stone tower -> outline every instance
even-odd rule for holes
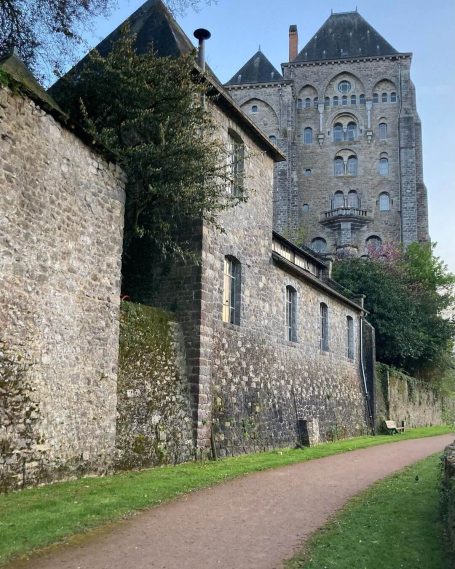
[[[277,71],[260,50],[231,78],[226,87],[245,112],[287,156],[287,162],[276,165],[274,188],[274,225],[276,230],[300,244],[305,244],[320,253],[348,253],[361,255],[387,242],[408,244],[429,239],[426,189],[423,181],[421,131],[421,123],[416,109],[415,90],[410,77],[411,53],[398,53],[357,11],[332,14],[299,53],[298,48],[298,33],[295,24],[289,29],[289,62],[282,64],[282,74]]]

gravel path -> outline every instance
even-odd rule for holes
[[[347,501],[377,480],[404,467],[441,450],[453,440],[453,434],[435,437],[398,442],[359,450],[246,476],[206,490],[195,492],[168,504],[149,510],[104,531],[82,538],[78,544],[64,547],[44,557],[31,559],[28,563],[15,563],[14,568],[41,569],[275,569],[282,567],[282,560],[290,558],[312,533],[323,525],[331,515]]]

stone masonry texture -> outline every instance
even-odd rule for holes
[[[277,144],[287,157],[287,163],[275,165],[274,188],[274,229],[293,239],[296,243],[311,246],[313,239],[320,238],[326,240],[328,253],[340,252],[349,244],[349,251],[360,255],[367,254],[367,238],[377,236],[385,243],[408,243],[429,240],[426,188],[423,181],[421,127],[415,100],[415,90],[410,77],[411,59],[409,53],[379,58],[345,59],[307,63],[296,61],[283,64],[284,81],[275,83],[228,85],[227,89],[251,120],[269,136],[276,136]],[[348,194],[353,191],[357,193],[360,211],[344,219],[344,232],[341,223],[344,218],[333,216],[335,192],[342,192],[348,206]],[[356,156],[358,161],[357,175],[334,176],[334,158],[341,155],[346,161],[349,156]],[[334,126],[338,122],[346,128],[348,123],[355,123],[357,132],[353,140],[334,141]],[[346,103],[342,105],[342,93],[337,89],[341,81],[348,81],[351,86]],[[379,210],[379,195],[385,192],[390,196],[390,210]],[[381,157],[388,159],[389,170],[387,176],[379,173],[379,161]],[[383,140],[379,136],[379,123],[387,123],[387,135]],[[312,141],[306,141],[303,134],[306,128],[312,128]],[[391,102],[391,93],[396,93],[396,102]],[[382,101],[382,93],[387,93],[387,102]],[[365,104],[360,104],[360,95],[365,96]],[[333,104],[334,97],[338,97],[338,106]],[[332,212],[331,220],[327,220],[328,212]],[[310,100],[311,104],[307,107],[304,100]]]
[[[116,440],[117,456],[116,463],[121,469],[187,461],[193,457],[192,414],[183,338],[181,327],[175,320],[175,316],[155,308],[129,302],[124,302],[121,312]]]
[[[118,167],[107,162],[28,98],[3,88],[0,93],[0,274],[2,297],[0,313],[0,336],[3,348],[24,363],[23,382],[33,388],[24,396],[23,403],[34,407],[33,416],[38,436],[33,441],[21,440],[14,431],[22,427],[4,420],[0,427],[0,439],[6,446],[10,440],[19,441],[17,450],[2,468],[12,474],[12,485],[22,484],[84,472],[102,472],[110,467],[115,443],[115,432],[120,270],[123,230],[124,194],[124,176]],[[21,449],[39,443],[39,460],[18,459]]]

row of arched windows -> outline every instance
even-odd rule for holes
[[[373,94],[373,103],[389,103],[387,102],[396,103],[397,101],[397,96],[396,92],[391,92],[390,95],[386,92],[383,92],[380,96],[377,92]]]
[[[358,158],[354,155],[349,155],[346,161],[342,156],[336,156],[334,160],[334,176],[357,176],[358,170]]]
[[[286,336],[288,341],[294,342],[298,342],[297,329],[297,291],[293,287],[288,285],[286,288],[286,301],[285,305],[286,323]],[[329,309],[327,304],[322,302],[319,306],[320,318],[320,349],[323,351],[329,351]],[[350,359],[355,359],[354,338],[354,319],[350,316],[346,316],[346,356]]]
[[[316,237],[311,242],[311,249],[315,252],[320,254],[324,254],[327,250],[327,243],[325,239],[320,237]],[[375,251],[379,249],[382,245],[382,241],[380,237],[376,235],[370,235],[365,241],[365,245],[367,250],[371,250]]]
[[[329,206],[331,210],[345,207],[350,208],[361,208],[361,200],[356,190],[350,190],[346,196],[343,191],[339,190],[334,193],[330,200]],[[378,207],[379,211],[390,211],[392,203],[392,201],[388,192],[381,192],[378,197],[376,204]],[[309,204],[305,203],[301,208],[304,213],[308,212],[310,208]]]
[[[366,105],[366,99],[364,94],[359,95],[359,98],[355,94],[348,96],[349,95],[344,95],[340,97],[336,96],[332,98],[328,97],[328,96],[324,98],[324,107],[327,108],[331,106],[335,107],[339,106],[354,105],[360,104],[361,105]]]
[[[349,121],[346,126],[339,122],[335,123],[333,129],[333,142],[353,141],[358,138],[358,127],[355,121]],[[382,122],[378,124],[378,136],[381,141],[387,139],[388,131],[387,123]],[[304,144],[313,144],[313,129],[307,126],[304,130]]]
[[[241,294],[241,263],[234,257],[229,255],[224,258],[223,306],[222,318],[224,322],[237,325],[240,325]],[[290,285],[286,286],[285,309],[286,333],[287,340],[293,342],[297,342],[297,292],[295,288]],[[321,350],[325,351],[329,350],[328,306],[324,303],[320,303],[320,344]],[[350,359],[354,359],[354,334],[353,321],[352,317],[347,316],[347,345],[346,343],[347,354]]]
[[[324,106],[325,108],[350,105],[353,106],[358,105],[366,105],[366,98],[364,94],[360,94],[359,96],[353,94],[351,95],[333,96],[332,98],[327,95],[324,99]],[[389,94],[385,92],[381,94],[373,93],[373,103],[378,103],[380,102],[385,103],[389,102],[393,103],[397,103],[397,96],[396,92],[392,92]],[[297,108],[300,109],[318,108],[319,98],[317,97],[312,98],[308,97],[304,99],[301,98],[297,99]]]
[[[347,157],[347,159],[342,156],[336,156],[334,159],[334,176],[357,176],[358,172],[358,160],[356,154],[352,154]],[[378,173],[382,176],[389,176],[389,161],[387,153],[383,152],[380,155],[378,166]]]

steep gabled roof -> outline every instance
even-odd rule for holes
[[[228,85],[254,84],[263,83],[278,82],[283,80],[283,77],[260,50],[253,55],[253,57],[225,84]]]
[[[328,60],[335,60],[344,58],[380,56],[397,54],[398,52],[357,12],[346,12],[342,13],[333,13],[326,21],[313,37],[299,53],[294,61],[298,62]]]
[[[95,48],[101,55],[106,56],[112,48],[112,44],[120,37],[122,26],[127,22],[132,32],[137,35],[135,46],[137,53],[142,54],[153,48],[157,55],[163,57],[169,56],[176,57],[193,52],[195,48],[190,40],[174,19],[169,11],[161,0],[147,0],[144,4],[108,36]],[[255,124],[246,116],[222,85],[211,69],[207,65],[205,75],[208,93],[213,96],[213,102],[231,116],[235,117],[261,148],[266,150],[275,161],[286,160],[281,152]],[[59,89],[66,89],[65,76],[56,82],[48,92],[58,98]],[[86,55],[69,73],[85,65],[90,55]],[[200,73],[201,71],[195,60],[195,72]]]
[[[176,57],[189,53],[195,49],[192,43],[177,23],[171,16],[169,12],[161,0],[148,0],[125,21],[103,40],[96,48],[100,54],[104,56],[110,51],[112,43],[116,41],[119,37],[122,26],[127,22],[133,33],[137,34],[136,45],[136,52],[143,53],[149,51],[152,45],[158,56],[171,56]]]

